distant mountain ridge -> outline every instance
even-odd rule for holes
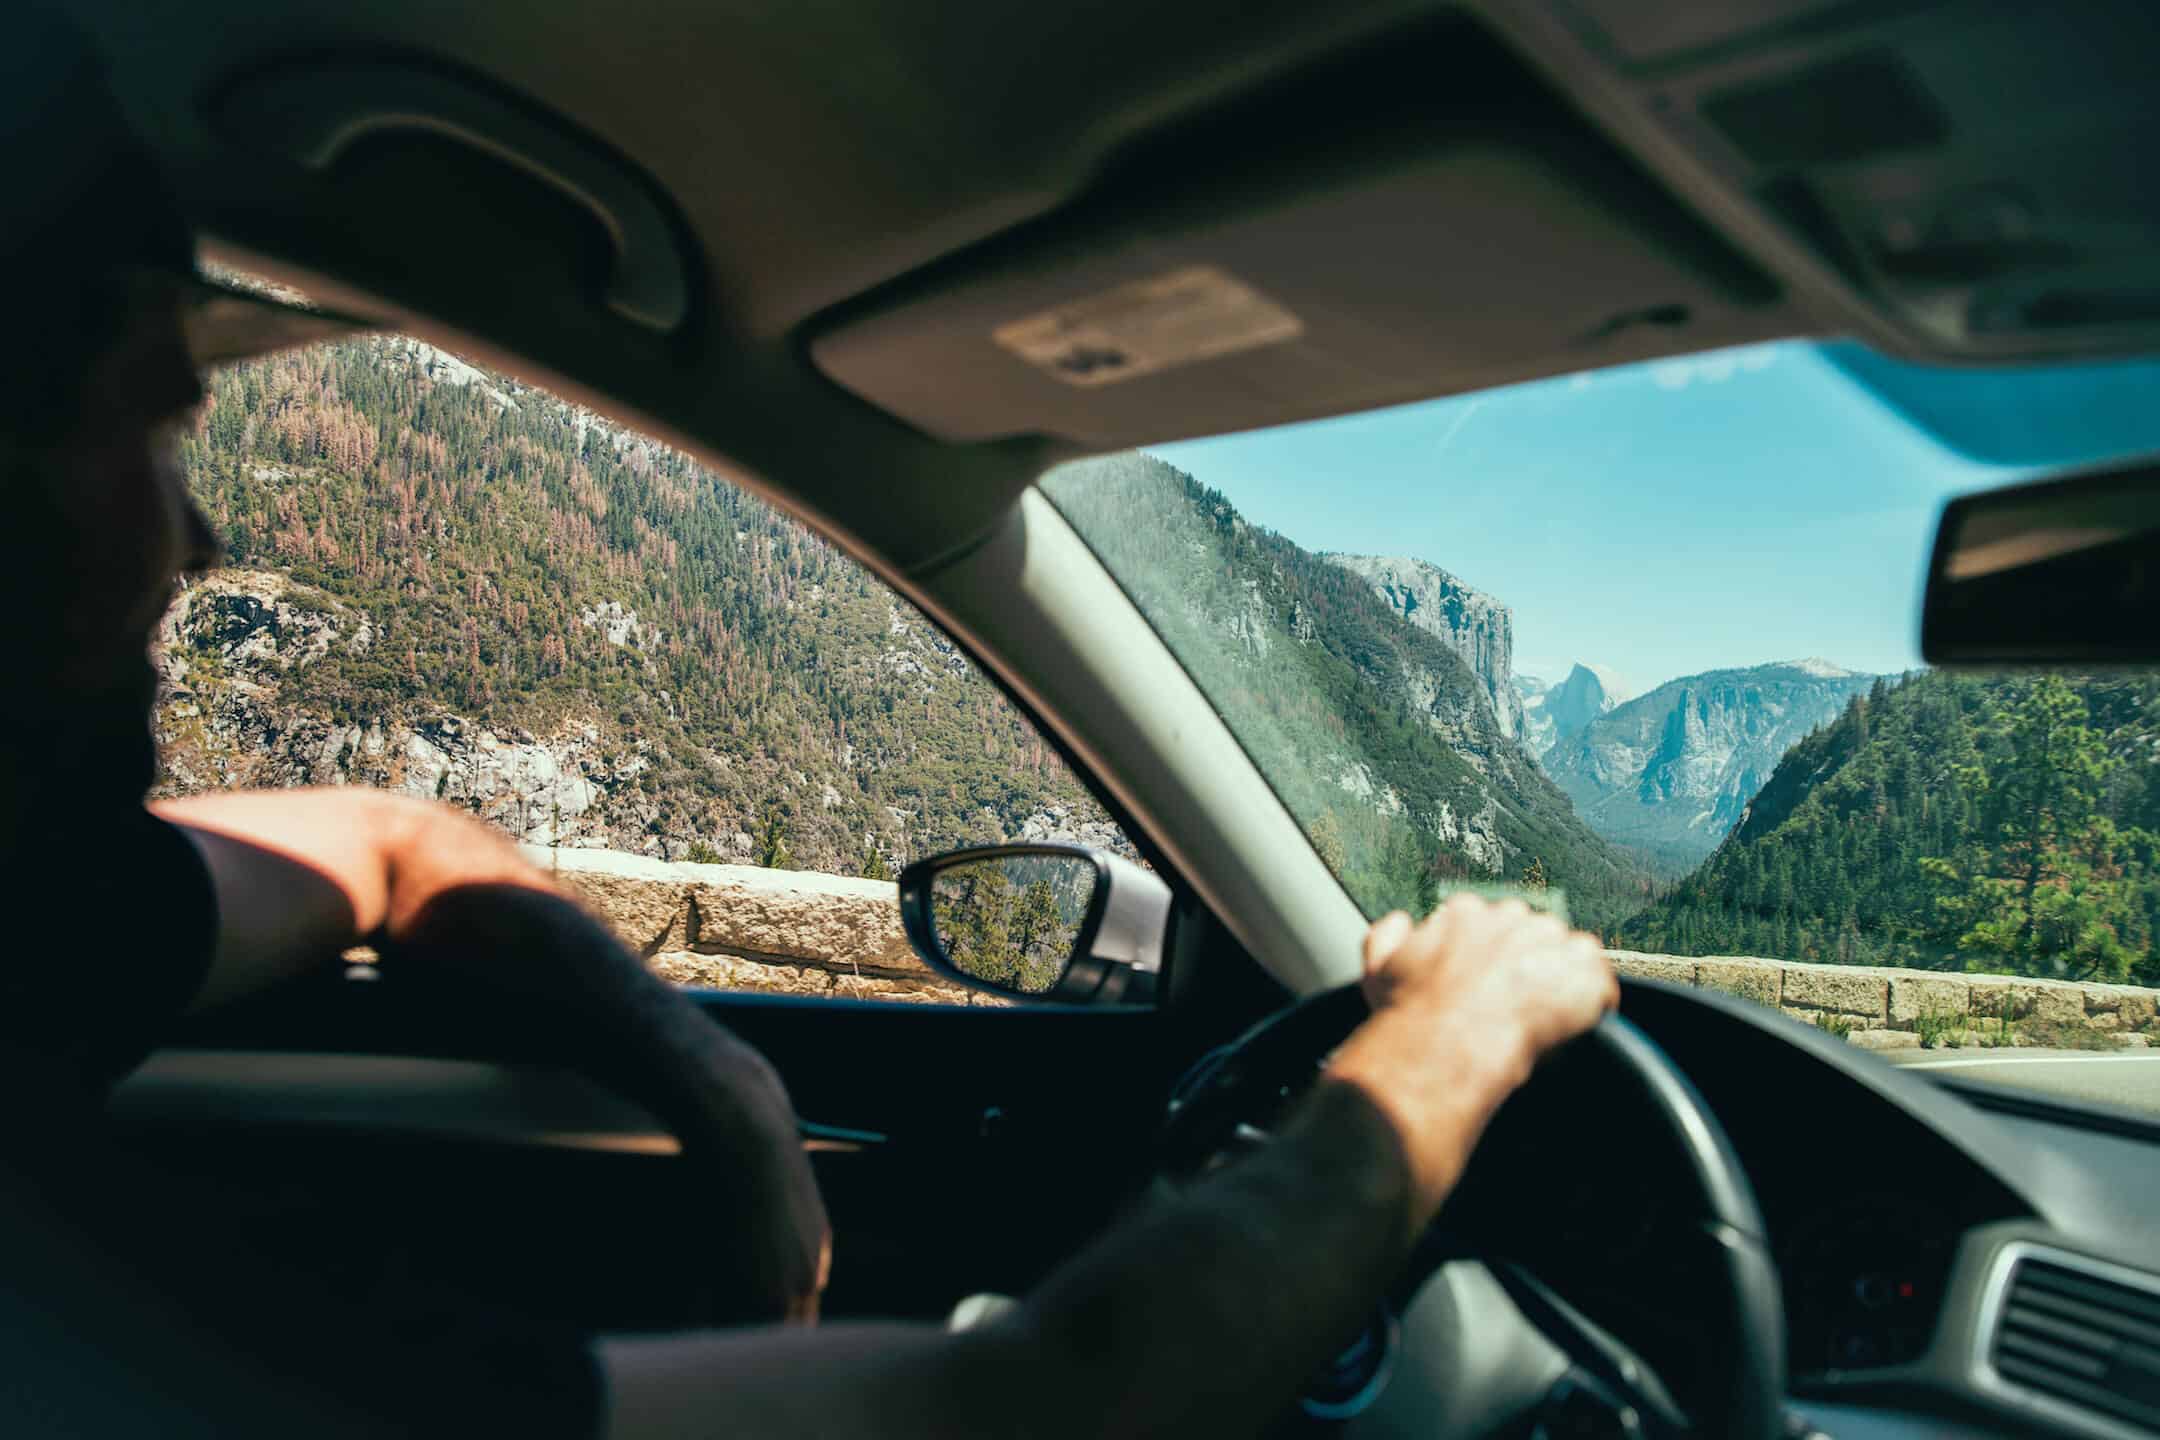
[[[1805,738],[1782,758],[1736,828],[1704,865],[1620,929],[1622,945],[1682,954],[1728,954],[2160,984],[2160,801],[2160,675],[1956,674],[1922,671],[1851,697],[1834,721]]]
[[[1044,485],[1051,498],[1106,562],[1200,685],[1363,907],[1372,912],[1420,903],[1420,886],[1436,878],[1519,880],[1535,861],[1585,924],[1612,923],[1647,897],[1648,875],[1583,824],[1519,741],[1505,731],[1491,696],[1505,609],[1423,562],[1388,560],[1373,566],[1397,587],[1393,595],[1363,572],[1247,522],[1223,495],[1150,455],[1124,453],[1062,467]],[[1409,617],[1441,614],[1457,603],[1468,625],[1427,625]],[[1489,675],[1472,665],[1482,627]]]
[[[1811,658],[1683,676],[1588,720],[1573,736],[1558,740],[1543,756],[1544,767],[1590,826],[1608,839],[1637,851],[1657,873],[1676,879],[1704,860],[1744,816],[1751,802],[1790,747],[1836,717],[1853,694],[1864,692],[1876,678]]]

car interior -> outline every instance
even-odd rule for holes
[[[185,9],[75,0],[128,113],[202,221],[206,255],[519,376],[689,452],[830,538],[929,614],[1054,739],[1169,889],[1147,982],[1007,1008],[895,1007],[708,992],[700,1003],[770,1057],[796,1100],[838,1237],[827,1315],[943,1318],[969,1294],[1019,1294],[1163,1182],[1264,1127],[1268,1107],[1343,1036],[1365,920],[1196,685],[1034,481],[1062,460],[1787,336],[1844,337],[1901,360],[1980,367],[2160,350],[2160,188],[2149,89],[2160,11],[2142,4],[1342,0],[1326,5],[743,5],[212,1]],[[1641,1433],[2160,1435],[2160,1129],[2138,1117],[1926,1080],[1730,996],[1627,980],[1619,1030],[1552,1065],[1504,1114],[1389,1312],[1285,1424],[1371,1434]],[[491,1028],[485,997],[420,975],[311,981],[197,1021],[118,1092],[115,1119],[156,1166],[227,1190],[272,1243],[360,1276],[392,1305],[464,1293],[600,1330],[686,1328],[707,1314],[697,1252],[726,1234],[676,1173],[672,1138],[531,1036]],[[2149,611],[2107,637],[2113,658],[2153,659]],[[2061,636],[2022,639],[2024,661],[2091,659]],[[2002,656],[1968,605],[1959,654]]]

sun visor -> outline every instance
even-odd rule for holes
[[[1537,149],[1488,137],[1464,141],[1400,169],[1236,215],[1153,228],[1114,211],[1096,243],[1063,234],[1045,244],[854,315],[817,338],[811,351],[822,372],[872,403],[938,438],[963,442],[1042,433],[1096,449],[1267,425],[1499,384],[1521,378],[1763,338],[1789,326],[1767,284],[1617,163],[1598,174],[1585,150]]]
[[[1451,21],[1419,29],[1126,143],[1067,204],[1016,231],[957,255],[828,316],[811,341],[813,360],[829,378],[922,431],[952,442],[1037,434],[1096,449],[1263,426],[1650,357],[1751,341],[1804,328],[1773,282],[1477,26]]]

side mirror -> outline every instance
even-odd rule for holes
[[[2042,664],[2088,665],[2149,664],[2160,658],[2160,467],[2146,464],[2047,480],[1959,497],[1947,504],[1938,529],[1923,607],[1921,651],[1928,663],[1947,665]]]
[[[916,953],[935,970],[977,989],[1054,1003],[1148,1004],[1156,998],[1172,893],[1162,880],[1140,866],[1104,851],[1075,845],[1023,844],[966,849],[931,857],[908,866],[899,877],[898,892],[906,932]]]

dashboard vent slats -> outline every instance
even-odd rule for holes
[[[2160,1279],[2150,1292],[2028,1255],[2013,1261],[1988,1349],[1988,1360],[2001,1380],[2046,1397],[2160,1433]]]

